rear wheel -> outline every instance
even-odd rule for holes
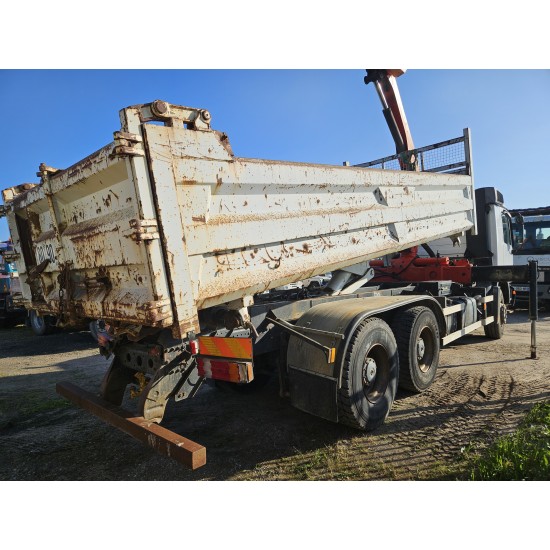
[[[50,334],[54,332],[55,328],[55,318],[51,316],[42,316],[37,312],[35,310],[31,310],[29,315],[30,319],[30,324],[31,328],[35,334],[40,336]]]
[[[390,327],[382,320],[378,318],[368,318],[356,330],[349,345],[343,365],[342,384],[338,397],[339,421],[354,428],[364,430],[373,430],[382,424],[388,415],[396,393],[399,368],[399,362],[396,342]]]
[[[440,344],[440,337],[438,324],[434,314],[428,307],[418,306],[404,311],[396,317],[392,325],[398,346],[400,366],[399,386],[403,389],[417,393],[422,392],[430,386],[435,378],[439,360]]]
[[[97,343],[98,340],[98,335],[99,331],[98,320],[94,320],[89,323],[88,327],[92,337]]]
[[[507,321],[507,307],[504,301],[503,294],[500,288],[496,287],[493,291],[493,300],[491,309],[494,319],[493,323],[484,326],[485,335],[489,338],[496,339],[501,339],[504,333],[505,325]]]

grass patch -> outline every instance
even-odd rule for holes
[[[34,414],[51,411],[54,410],[68,408],[73,404],[71,402],[63,398],[54,398],[49,400],[37,401],[35,402],[23,407],[21,412],[25,415]]]
[[[348,457],[346,452],[337,445],[334,446],[326,446],[311,452],[297,455],[289,461],[289,467],[287,470],[289,479],[318,481],[323,480],[335,480],[340,481],[354,479],[354,471],[347,462]]]
[[[469,480],[550,480],[550,403],[539,403],[533,407],[523,420],[518,429],[512,434],[504,436],[498,439],[480,456],[472,458]]]
[[[64,409],[72,406],[72,403],[65,399],[58,397],[49,399],[30,393],[20,400],[16,402],[5,399],[0,400],[0,429],[6,428],[38,414]]]

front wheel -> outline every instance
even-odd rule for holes
[[[338,400],[339,421],[354,428],[368,431],[379,427],[385,420],[388,415],[396,394],[399,369],[399,361],[396,341],[390,328],[381,318],[368,318],[359,325],[350,342],[343,365],[342,380],[342,386],[339,391]]]
[[[507,307],[504,301],[502,290],[497,286],[493,291],[493,300],[491,309],[494,319],[493,323],[484,326],[485,335],[489,338],[496,339],[501,339],[504,333],[505,325],[507,321]]]

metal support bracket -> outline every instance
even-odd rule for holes
[[[207,110],[187,107],[176,105],[160,100],[155,100],[154,102],[145,104],[131,106],[122,111],[133,111],[138,114],[141,123],[152,121],[160,121],[170,126],[185,125],[187,129],[209,131],[211,122],[211,115]],[[129,130],[128,126],[123,126],[124,132]],[[126,115],[124,118],[129,119]]]
[[[315,347],[323,351],[327,359],[328,364],[335,362],[336,352],[336,348],[325,346],[319,342],[303,334],[304,331],[314,335],[325,336],[341,339],[344,339],[344,334],[336,333],[303,327],[298,327],[287,322],[277,318],[271,309],[267,314],[265,318],[270,322],[280,327],[285,331]]]
[[[198,375],[194,357],[190,357],[187,352],[183,352],[169,363],[157,371],[141,395],[138,406],[140,411],[145,419],[158,422],[162,420],[168,400],[172,397],[177,401],[194,396],[205,379]]]

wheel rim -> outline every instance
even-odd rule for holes
[[[31,321],[33,325],[37,330],[41,330],[44,326],[45,322],[44,318],[37,315],[38,314],[33,314],[32,317]]]
[[[416,354],[419,370],[424,373],[428,372],[432,367],[434,358],[435,346],[435,338],[433,332],[428,326],[424,326],[420,332],[416,344]]]
[[[507,308],[505,304],[503,303],[501,303],[500,310],[500,324],[504,325],[505,324],[507,323]]]
[[[418,338],[417,343],[417,359],[421,362],[424,356],[426,348],[425,345],[423,338]]]
[[[389,382],[390,364],[388,353],[384,346],[377,344],[370,348],[364,358],[362,374],[363,391],[368,402],[375,403],[384,396]]]

